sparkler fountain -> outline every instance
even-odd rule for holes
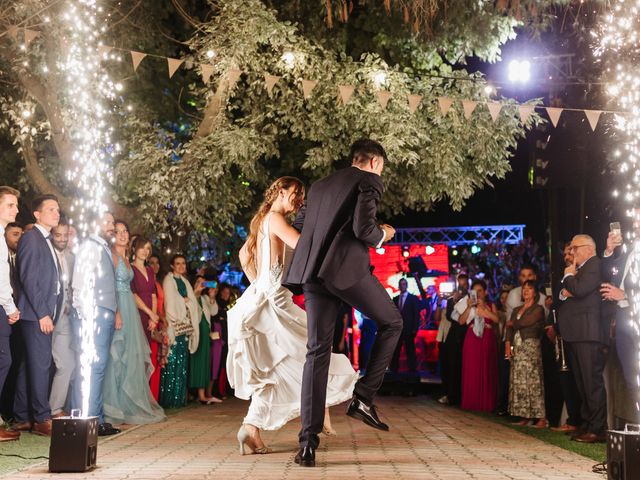
[[[74,148],[73,157],[75,168],[67,172],[68,179],[78,188],[71,214],[81,239],[99,232],[101,219],[106,211],[104,179],[110,176],[110,156],[115,147],[111,143],[112,129],[109,125],[110,104],[115,98],[116,87],[102,67],[100,61],[101,43],[100,38],[105,29],[101,19],[103,12],[97,0],[67,0],[61,10],[61,22],[65,30],[61,59],[57,66],[66,79],[67,112],[70,137]],[[82,403],[80,415],[54,421],[50,457],[50,471],[82,471],[95,466],[97,451],[97,417],[88,418],[92,363],[97,359],[94,339],[97,308],[95,301],[95,283],[102,272],[96,268],[96,259],[85,241],[77,251],[75,274],[82,280],[73,284],[80,285],[81,291],[74,291],[74,302],[80,322],[81,349],[80,364],[82,383]]]

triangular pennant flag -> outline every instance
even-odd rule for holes
[[[559,119],[563,111],[563,109],[562,108],[550,107],[546,107],[546,110],[549,117],[553,126],[555,127],[558,125]]]
[[[464,113],[465,118],[468,120],[472,117],[471,116],[477,105],[477,102],[469,100],[463,100],[462,102]]]
[[[410,94],[408,97],[409,109],[411,113],[415,113],[418,107],[421,102],[423,97],[421,95]]]
[[[392,95],[390,91],[382,90],[376,92],[377,97],[380,105],[383,110],[385,110],[390,99]]]
[[[519,108],[519,112],[522,123],[525,124],[530,116],[534,110],[534,106],[532,105],[520,105]]]
[[[113,48],[114,47],[104,45],[100,45],[98,48],[98,53],[101,58],[110,53]]]
[[[24,37],[25,43],[27,46],[39,35],[38,31],[28,29],[24,29]]]
[[[346,105],[350,100],[354,92],[355,88],[354,86],[350,85],[339,85],[338,87],[341,100],[342,100],[343,105]]]
[[[446,116],[454,101],[454,100],[448,97],[438,97],[438,102],[441,112],[443,116]]]
[[[17,39],[18,30],[18,26],[14,25],[10,26],[9,27],[7,30],[8,35],[15,40]]]
[[[584,112],[587,118],[592,129],[594,132],[596,128],[602,111],[596,110],[584,110]]]
[[[201,67],[202,79],[204,83],[208,83],[215,69],[216,68],[212,65],[206,64],[202,64]]]
[[[307,80],[303,79],[302,81],[303,93],[305,99],[311,98],[310,97],[312,92],[318,82],[313,80]]]
[[[500,113],[502,108],[502,104],[499,102],[490,102],[486,104],[493,121],[494,122],[496,121]]]
[[[276,84],[280,79],[282,77],[268,74],[265,74],[264,76],[267,90],[269,94],[272,94],[273,89]]]
[[[134,51],[130,51],[131,57],[132,57],[132,61],[134,72],[138,70],[137,69],[140,63],[146,56],[146,54],[141,52]]]
[[[228,87],[229,89],[233,89],[233,88],[239,79],[242,73],[242,71],[238,69],[230,69],[227,73]]]
[[[173,78],[172,77],[180,66],[181,66],[184,61],[183,59],[167,58],[168,66],[168,70],[169,78]]]

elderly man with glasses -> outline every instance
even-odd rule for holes
[[[601,319],[601,301],[600,288],[602,280],[600,259],[596,255],[596,244],[589,235],[575,235],[569,247],[574,257],[574,262],[566,267],[562,283],[563,290],[561,294],[562,305],[559,310],[559,328],[567,350],[571,366],[582,402],[581,412],[584,424],[571,436],[574,440],[586,443],[604,442],[607,426],[606,394],[603,375],[609,338],[608,326]]]

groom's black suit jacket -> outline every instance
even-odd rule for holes
[[[294,226],[301,234],[283,284],[296,293],[301,293],[303,284],[319,282],[338,290],[346,290],[371,272],[368,246],[375,246],[382,240],[384,231],[378,226],[376,218],[377,205],[381,198],[384,189],[380,176],[354,167],[349,167],[335,172],[313,184],[309,191],[305,205],[297,215]]]

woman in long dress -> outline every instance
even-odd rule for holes
[[[533,421],[536,428],[544,428],[549,425],[546,419],[541,342],[541,338],[544,332],[545,318],[543,307],[538,304],[539,296],[536,290],[536,285],[531,279],[522,284],[522,297],[524,304],[513,311],[511,319],[512,325],[507,330],[507,340],[505,346],[505,355],[511,362],[509,400],[509,413],[522,419],[516,424],[524,426]]]
[[[477,300],[473,302],[469,295],[459,301],[455,308],[459,314],[459,323],[469,325],[464,341],[462,360],[462,389],[461,408],[467,410],[493,412],[496,408],[497,400],[497,342],[493,325],[498,319],[497,308],[487,300],[487,287],[485,282],[481,280],[474,280],[471,288]]]
[[[129,242],[129,229],[125,222],[115,221],[115,245],[113,251],[113,259],[115,267],[116,294],[118,310],[115,321],[115,331],[111,345],[104,382],[104,409],[106,421],[115,424],[146,424],[159,422],[165,419],[164,411],[153,398],[149,384],[154,368],[151,362],[151,351],[143,329],[139,314],[130,285],[133,278],[133,270],[127,258],[127,253]]]
[[[251,400],[248,412],[238,433],[241,454],[245,454],[245,446],[255,453],[267,453],[271,450],[263,444],[260,434],[260,430],[276,430],[300,415],[302,375],[307,349],[307,320],[305,312],[293,303],[291,293],[281,283],[285,262],[286,247],[295,248],[300,234],[286,222],[286,216],[300,208],[304,195],[304,189],[300,179],[284,177],[275,181],[266,191],[263,202],[251,223],[250,235],[241,251],[242,266],[252,283],[228,313],[229,345],[227,368],[230,382],[238,398]],[[345,355],[332,354],[328,381],[326,407],[341,403],[351,398],[357,375]],[[328,409],[325,418],[325,433],[336,433],[330,428]]]

